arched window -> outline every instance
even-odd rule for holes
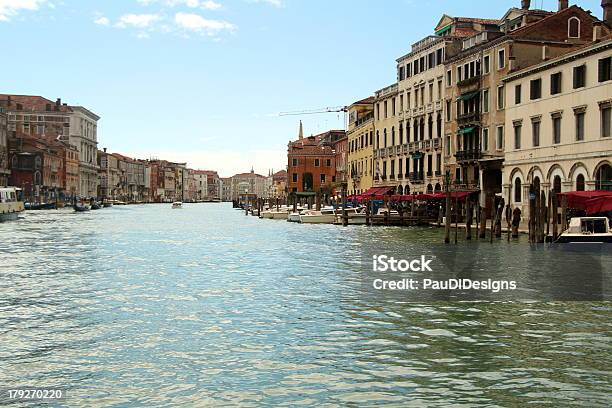
[[[596,180],[596,190],[603,190],[612,191],[612,168],[609,164],[605,164],[598,170]]]
[[[379,132],[377,129],[376,134],[376,148],[379,149],[380,147]]]
[[[576,16],[572,17],[568,20],[568,37],[571,38],[580,38],[580,27],[581,23],[579,19]]]
[[[400,123],[399,130],[399,145],[402,145],[403,143],[403,124]]]
[[[441,191],[441,187],[440,183],[436,183],[434,191],[436,192],[440,192]]]
[[[384,128],[383,133],[383,140],[384,146],[386,149],[387,145],[387,130],[388,129]]]
[[[399,195],[403,195],[403,188],[401,185],[397,187],[397,194]]]
[[[561,191],[561,177],[557,175],[557,176],[554,177],[553,184],[553,189],[555,193],[560,193]]]
[[[410,132],[411,130],[410,121],[407,121],[406,124],[406,143],[409,143],[410,141]]]
[[[12,161],[11,165],[13,169],[17,169],[18,167],[18,156],[14,155],[12,158],[11,163]]]
[[[534,177],[533,184],[534,190],[539,196],[540,190],[540,180],[538,176]]]
[[[442,121],[441,116],[442,115],[438,114],[437,121],[437,132],[436,136],[439,138],[443,137],[442,136]]]
[[[42,165],[42,160],[40,156],[36,156],[35,161],[35,168],[39,169]]]
[[[576,191],[585,191],[585,179],[583,175],[581,174],[579,174],[576,179]]]
[[[42,177],[40,172],[38,171],[37,170],[34,174],[34,184],[37,185],[42,185]]]
[[[395,146],[395,127],[392,127],[391,134],[391,146]]]
[[[433,139],[433,119],[431,115],[430,115],[428,119],[428,135],[429,139]]]
[[[410,186],[406,185],[408,186],[405,186],[404,190],[404,194],[407,195],[411,194],[410,193]]]
[[[522,201],[522,184],[520,178],[516,178],[515,180],[514,187],[514,199],[515,203],[521,203]]]
[[[427,193],[429,194],[433,193],[433,186],[430,184],[428,184],[427,187]]]

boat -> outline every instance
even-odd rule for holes
[[[0,189],[0,222],[15,220],[18,218],[19,213],[23,212],[25,209],[24,203],[18,199],[18,192],[20,189],[13,187],[5,187]]]
[[[386,212],[390,216],[399,216],[399,212],[396,210],[390,210],[387,208],[382,207],[382,208],[379,209],[377,213],[378,216],[384,216]]]
[[[182,209],[183,207],[183,203],[181,202],[173,202],[172,205],[172,209]]]
[[[262,212],[261,217],[261,218],[268,219],[283,220],[287,220],[289,212],[293,210],[292,209],[291,207],[284,206],[280,206],[277,210],[276,206],[269,210]]]
[[[46,210],[55,209],[57,208],[56,203],[25,203],[24,206],[26,210]]]
[[[555,243],[569,243],[573,244],[584,243],[597,244],[612,243],[612,233],[610,229],[610,222],[607,217],[575,217],[570,220],[568,229],[561,234]]]
[[[334,207],[327,207],[322,209],[319,211],[307,211],[299,216],[300,223],[319,224],[334,224],[336,216]]]
[[[113,203],[109,201],[104,201],[103,203],[103,207],[106,208],[108,208],[113,206]]]
[[[90,208],[87,206],[81,203],[77,204],[73,204],[75,205],[73,207],[75,212],[86,212],[90,211]]]
[[[98,210],[102,208],[102,206],[97,202],[93,202],[90,207],[91,210]]]

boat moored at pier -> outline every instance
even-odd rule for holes
[[[573,244],[580,243],[612,243],[612,233],[610,230],[610,223],[607,217],[578,217],[570,219],[569,228],[560,235],[556,242],[559,243],[569,243]]]

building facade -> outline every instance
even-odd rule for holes
[[[248,173],[237,174],[231,177],[231,182],[232,200],[238,200],[243,195],[255,195],[259,198],[267,198],[268,194],[267,183],[267,178],[254,172],[254,168]]]
[[[397,102],[398,92],[398,85],[396,83],[375,92],[374,115],[374,127],[375,131],[374,140],[374,184],[379,187],[385,186],[394,191],[396,187],[396,170],[395,147],[397,135],[398,125],[398,106]]]
[[[513,207],[519,207],[524,214],[529,214],[529,193],[543,191],[547,197],[551,190],[558,192],[598,190],[612,190],[612,38],[605,39],[558,57],[510,74],[503,80],[507,89],[505,127],[509,131],[506,143],[503,176],[504,195]]]
[[[508,90],[503,81],[508,74],[534,65],[540,62],[563,54],[592,40],[593,23],[597,20],[578,6],[566,7],[562,5],[558,12],[531,10],[529,1],[523,1],[523,9],[511,8],[495,26],[489,26],[484,30],[463,39],[460,53],[446,61],[446,83],[445,168],[451,176],[452,186],[454,190],[480,191],[480,204],[485,208],[490,207],[490,197],[502,193],[502,173],[509,130],[506,126],[506,105]]]
[[[289,142],[288,147],[288,179],[287,183],[289,192],[320,192],[332,195],[336,181],[336,156],[334,148],[334,143],[346,137],[346,132],[339,130],[332,130],[315,136],[303,137],[303,129],[300,122],[300,134],[298,140]]]
[[[8,116],[4,108],[0,107],[0,187],[9,185],[8,184],[10,173],[8,157]]]
[[[354,103],[348,107],[348,117],[349,115],[347,137],[348,141],[347,164],[347,183],[349,195],[361,194],[369,189],[373,186],[373,176],[374,130],[374,97],[369,97]]]
[[[97,123],[100,117],[82,106],[71,106],[69,134],[68,141],[64,136],[62,139],[77,147],[79,154],[79,168],[80,186],[78,194],[83,197],[95,197],[98,191],[97,140]]]

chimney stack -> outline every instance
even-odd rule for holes
[[[608,26],[612,27],[612,0],[602,0],[602,1],[601,5],[603,9],[603,20]]]
[[[521,5],[522,9],[527,10],[530,8],[531,1],[529,0],[521,0]]]
[[[569,6],[569,1],[567,0],[559,0],[559,4],[558,11],[561,11],[568,8]]]
[[[57,98],[56,102],[56,106],[59,106],[57,107],[61,106],[61,98]]]

